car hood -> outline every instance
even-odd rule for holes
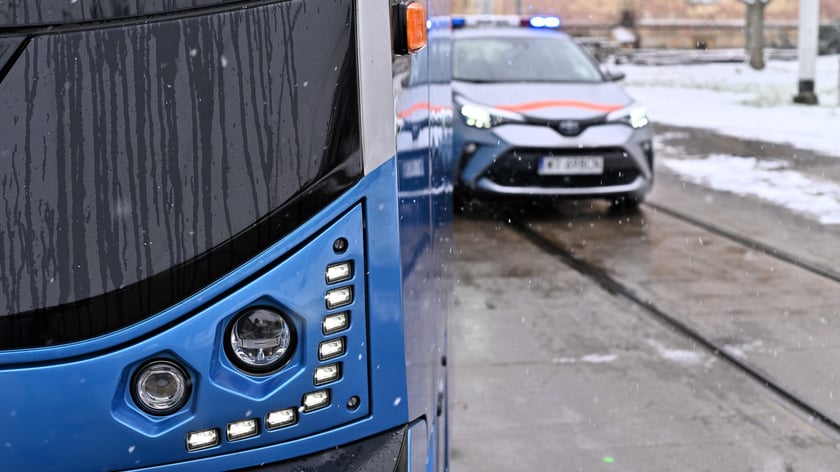
[[[599,117],[629,105],[634,101],[616,84],[611,82],[595,83],[480,83],[453,81],[454,96],[476,104],[515,112],[530,118],[551,120],[566,119],[590,119]]]

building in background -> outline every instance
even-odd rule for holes
[[[618,26],[632,29],[637,36],[636,46],[647,48],[743,48],[745,44],[746,5],[740,0],[616,0],[604,2],[595,2],[588,0],[454,0],[454,11],[464,13],[527,14],[551,14],[561,17],[565,31],[576,36],[599,37],[609,37],[613,29]],[[798,0],[772,0],[767,6],[765,14],[765,44],[770,47],[795,47],[797,38]],[[820,0],[821,22],[825,24],[840,20],[840,0]]]

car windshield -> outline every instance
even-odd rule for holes
[[[567,38],[559,37],[533,38],[534,37],[465,38],[455,40],[454,49],[453,78],[457,80],[475,82],[602,82],[604,79],[597,67],[581,48]]]

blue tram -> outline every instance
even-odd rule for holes
[[[446,466],[446,321],[451,283],[447,265],[451,247],[452,163],[448,1],[322,0],[44,0],[37,2],[0,2],[0,411],[0,471],[174,470],[444,470]]]

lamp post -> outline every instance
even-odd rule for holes
[[[813,105],[818,104],[818,98],[815,92],[815,73],[818,44],[819,0],[800,0],[798,38],[799,79],[798,86],[799,93],[793,98],[794,103]]]

